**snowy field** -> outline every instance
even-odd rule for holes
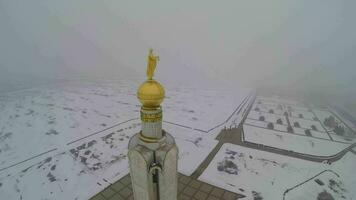
[[[260,112],[252,110],[251,110],[247,118],[252,119],[259,120],[260,117],[264,117],[266,119],[263,121],[269,122],[276,123],[278,119],[280,119],[282,123],[282,124],[287,125],[287,123],[286,119],[284,115],[274,114],[264,112]]]
[[[338,117],[342,119],[344,123],[348,125],[355,133],[356,131],[356,121],[354,117],[345,111],[346,109],[342,107],[334,105],[335,106],[329,107],[327,108],[332,111],[338,116]]]
[[[264,101],[259,97],[260,98],[256,98],[255,103],[253,109],[255,111],[259,111],[265,113],[271,112],[269,111],[272,110],[274,111],[274,114],[281,115],[283,115],[284,112],[283,105],[281,105],[275,102],[268,102]]]
[[[45,87],[31,89],[2,95],[0,121],[0,137],[1,151],[0,168],[27,158],[30,156],[43,152],[58,146],[64,146],[68,143],[79,138],[104,129],[113,125],[133,118],[137,118],[139,113],[139,109],[137,101],[133,95],[127,92],[128,88],[116,88],[113,86],[103,86],[98,84],[86,85],[73,85],[69,86],[65,84],[57,86]]]
[[[336,116],[332,113],[328,111],[324,110],[314,110],[315,113],[318,117],[322,123],[323,123],[325,119],[331,116],[333,116],[335,119],[336,124],[344,128],[345,132],[344,135],[340,135],[336,134],[333,127],[331,127],[324,125],[325,128],[329,133],[333,139],[333,140],[343,142],[349,143],[353,143],[356,142],[356,136],[354,132],[349,127],[345,125],[346,124],[337,117],[339,116]]]
[[[334,141],[342,142],[351,144],[356,142],[356,137],[354,136],[342,136],[338,135],[333,132],[329,132],[330,136],[332,137]]]
[[[247,97],[246,97],[240,106],[238,107],[237,108],[233,114],[229,116],[224,125],[223,125],[219,127],[230,128],[235,127],[239,126],[239,125],[243,119],[248,113],[250,107],[253,103],[254,98],[254,94],[250,93],[252,94]],[[214,136],[214,138],[218,135],[219,131],[219,129],[217,129],[210,131],[210,135]]]
[[[320,110],[314,109],[314,111],[316,115],[320,120],[323,123],[325,119],[331,116],[333,116],[333,114],[328,111],[322,110]],[[325,127],[327,131],[331,131],[334,129],[330,128],[332,127],[324,126]],[[336,117],[335,120],[337,123],[341,123]]]
[[[65,84],[49,87],[38,88],[1,95],[0,104],[0,151],[1,155],[0,162],[0,168],[53,148],[59,146],[64,146],[74,140],[107,128],[119,123],[139,117],[140,106],[135,94],[137,84],[128,84],[124,82],[119,83],[93,84],[94,83],[69,85]],[[249,92],[246,90],[239,92],[190,89],[167,89],[167,97],[163,105],[164,113],[164,120],[206,131],[225,120]]]
[[[318,196],[327,196],[326,193],[331,194],[334,199],[349,199],[351,200],[356,198],[356,177],[353,173],[356,165],[356,156],[349,152],[341,159],[337,162],[330,165],[332,166],[327,167],[327,171],[317,176],[304,184],[291,190],[286,195],[286,200],[312,199],[317,199]]]
[[[179,172],[185,175],[190,176],[200,164],[206,158],[216,145],[217,145],[218,141],[214,139],[214,137],[209,136],[205,133],[198,131],[186,128],[168,124],[165,123],[164,126],[165,130],[172,134],[175,139],[177,145],[179,149],[179,157],[178,168]]]
[[[0,190],[1,197],[8,199],[21,199],[21,196],[27,199],[37,199],[41,198],[56,199],[86,199],[104,189],[110,183],[112,183],[126,175],[129,171],[127,156],[127,146],[130,137],[140,130],[138,121],[128,126],[106,134],[79,142],[77,146],[66,151],[47,158],[24,169],[10,173],[0,173],[0,182],[2,186]],[[216,145],[217,141],[210,137],[204,137],[204,133],[199,132],[185,128],[165,124],[166,129],[173,134],[179,149],[179,162],[178,171],[186,175],[191,175],[194,171]],[[44,191],[39,193],[33,193],[33,187],[38,191]]]
[[[293,118],[299,118],[311,121],[315,121],[314,120],[315,117],[313,113],[307,110],[296,110],[295,107],[291,107],[292,110],[291,115],[290,117]]]
[[[342,190],[340,195],[333,194],[335,200],[342,195],[347,199],[353,199],[355,196],[356,181],[356,176],[350,176],[353,172],[356,165],[356,157],[350,157],[349,153],[341,160],[331,165],[311,162],[257,150],[230,144],[224,144],[202,175],[198,178],[201,180],[222,188],[245,195],[247,199],[261,199],[272,200],[283,199],[283,195],[284,191],[302,182],[327,169],[331,169],[340,175],[338,179],[332,176],[323,177],[323,179],[335,179]],[[308,193],[298,193],[300,199],[314,199],[320,190],[312,191],[308,189]]]
[[[267,126],[269,122],[265,121],[254,120],[247,118],[244,123],[246,125],[248,125],[260,127],[264,129],[267,129]],[[274,124],[274,130],[276,130],[286,132],[287,130],[287,125]]]
[[[294,126],[294,122],[295,123],[297,122],[300,126],[301,128],[308,129],[312,129],[313,124],[314,125],[316,129],[316,131],[323,132],[324,132],[326,135],[325,130],[322,126],[319,121],[313,120],[309,120],[305,119],[297,118],[290,117],[289,119],[292,126]]]
[[[166,88],[166,92],[167,98],[163,101],[164,116],[164,120],[167,121],[182,124],[189,127],[199,129],[207,132],[208,131],[215,126],[225,121],[228,116],[234,111],[248,94],[249,94],[250,90],[235,88],[231,90],[225,90],[221,89],[219,90],[206,90],[199,88],[179,89],[181,88]]]
[[[326,171],[319,175],[302,185],[293,189],[286,194],[286,200],[290,200],[311,199],[315,199],[315,200],[324,198],[325,199],[332,197],[335,199],[346,199],[345,193],[347,192],[344,185],[342,181],[337,174],[330,171]]]
[[[348,144],[338,143],[327,140],[323,140],[305,136],[302,136],[294,134],[272,130],[246,125],[243,126],[244,134],[244,140],[249,142],[277,148],[296,152],[310,155],[321,156],[331,156],[336,154],[350,145]]]
[[[340,136],[330,129],[327,130],[320,121],[325,121],[323,120],[333,114],[329,112],[319,110],[314,107],[312,109],[300,102],[289,99],[285,99],[281,97],[277,96],[266,97],[262,96],[258,96],[244,123],[244,140],[249,142],[300,153],[318,156],[330,156],[339,152],[351,144],[356,141],[356,137],[344,136]],[[342,125],[348,130],[340,120],[336,119],[337,123]],[[268,126],[271,122],[273,126]],[[288,130],[288,125],[292,128]]]
[[[297,106],[304,107],[304,104],[299,102],[299,101],[293,99],[289,99],[285,97],[283,97],[276,95],[273,95],[269,96],[259,96],[258,99],[259,100],[266,102],[277,104],[284,104],[292,106]]]
[[[63,84],[30,89],[11,93],[3,94],[0,99],[0,199],[79,199],[87,199],[103,189],[109,184],[119,179],[128,173],[127,148],[129,138],[140,130],[139,111],[140,107],[135,94],[137,85],[126,82],[108,82],[104,83],[87,83]],[[189,175],[195,170],[215,146],[217,142],[214,138],[218,132],[219,128],[211,129],[224,122],[248,94],[248,90],[237,90],[232,91],[222,90],[215,91],[189,88],[170,89],[166,88],[167,97],[163,105],[164,113],[164,122],[163,127],[175,137],[179,150],[179,172]]]
[[[328,134],[328,133],[325,132],[315,131],[311,129],[308,129],[310,132],[311,137],[322,139],[330,140],[330,138]],[[301,128],[293,127],[293,130],[295,134],[303,136],[309,136],[306,133],[307,128]]]

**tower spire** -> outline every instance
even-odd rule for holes
[[[139,88],[137,92],[137,97],[142,104],[140,113],[142,124],[142,128],[140,136],[140,139],[146,142],[156,142],[162,138],[162,110],[160,105],[164,99],[165,95],[165,91],[162,85],[157,81],[153,79],[153,75],[158,61],[158,56],[155,56],[152,49],[149,50],[147,69],[147,79]]]
[[[163,114],[161,104],[165,96],[165,91],[162,85],[157,81],[153,79],[154,73],[159,57],[154,55],[152,49],[149,50],[147,69],[147,80],[139,86],[137,93],[137,97],[141,104],[141,109],[140,113],[141,119],[141,131],[133,136],[130,140],[129,145],[129,152],[128,154],[133,191],[135,200],[177,200],[177,186],[178,180],[177,176],[178,150],[173,137],[162,129],[162,120]]]

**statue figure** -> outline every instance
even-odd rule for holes
[[[159,62],[159,56],[155,56],[153,53],[153,49],[150,49],[149,51],[147,67],[147,78],[150,80],[152,80],[157,63],[158,60]]]

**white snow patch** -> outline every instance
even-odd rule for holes
[[[272,130],[254,127],[247,125],[243,125],[244,135],[244,140],[250,142],[264,145],[281,149],[288,150],[300,153],[319,156],[330,156],[334,155],[349,146],[348,144],[337,143],[331,141],[313,138],[312,137],[302,136],[290,133],[280,132]]]
[[[233,192],[239,193],[245,195],[247,199],[254,199],[257,195],[265,199],[282,199],[284,191],[308,179],[325,170],[333,170],[341,176],[339,180],[343,181],[342,185],[347,190],[343,192],[347,199],[352,199],[355,194],[354,189],[356,185],[355,176],[351,176],[356,165],[356,157],[350,158],[348,154],[341,160],[331,165],[312,162],[280,155],[266,152],[231,144],[224,144],[199,179],[200,180]],[[314,199],[309,197],[314,196],[318,194],[318,190],[308,190],[308,193],[297,193],[300,199]]]
[[[270,153],[231,144],[224,144],[202,175],[198,179],[222,188],[227,190],[245,195],[249,199],[253,199],[257,192],[264,199],[282,199],[282,195],[284,190],[307,178],[319,170],[318,165],[320,164],[311,162]],[[235,166],[237,170],[233,170]]]

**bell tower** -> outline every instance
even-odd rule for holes
[[[139,88],[137,92],[137,96],[141,104],[141,109],[140,113],[141,121],[141,131],[133,136],[130,140],[129,145],[129,150],[128,154],[132,186],[135,200],[177,200],[177,188],[178,176],[177,172],[178,156],[178,150],[173,137],[162,129],[162,122],[163,112],[160,104],[161,104],[165,96],[165,91],[162,85],[157,81],[153,79],[154,71],[159,60],[159,57],[154,55],[151,48],[148,55],[147,74],[147,79]]]

